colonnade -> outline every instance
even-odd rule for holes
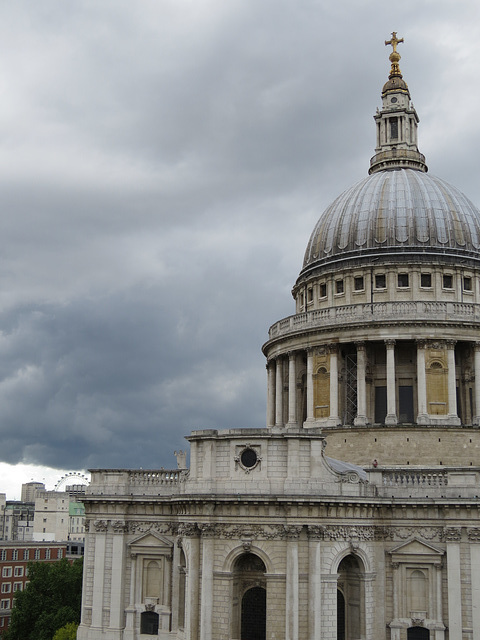
[[[339,369],[345,365],[339,352],[341,348],[352,344],[331,343],[288,352],[269,359],[267,364],[268,382],[267,405],[267,427],[280,427],[295,428],[321,425],[334,426],[345,422],[345,417],[340,417],[341,394],[348,394],[345,384],[345,372]],[[456,340],[431,341],[416,339],[416,424],[435,424],[460,425],[457,404],[457,380],[455,358]],[[367,382],[368,376],[374,379],[377,373],[372,363],[367,376],[369,341],[355,341],[356,373],[356,414],[353,419],[353,425],[362,426],[372,421],[367,414]],[[385,351],[385,368],[386,394],[386,425],[394,425],[399,422],[397,388],[396,348],[401,341],[387,339],[383,341]],[[316,357],[319,353],[328,354],[328,372],[323,368],[327,375],[325,384],[329,385],[328,415],[321,418],[315,415],[316,401],[315,393]],[[472,413],[472,424],[480,424],[480,342],[472,342],[474,379],[474,409]],[[436,368],[441,369],[446,376],[446,393],[442,402],[429,401],[427,396],[438,391],[427,393],[427,375]],[[302,375],[304,380],[306,413],[300,414],[298,389],[301,385]],[[432,377],[429,389],[435,385]],[[427,363],[426,357],[427,351],[429,355]],[[433,405],[444,405],[439,408]],[[435,356],[435,349],[439,355]]]

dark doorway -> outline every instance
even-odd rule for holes
[[[412,627],[407,629],[407,640],[429,640],[430,636],[430,632],[428,629],[421,627]]]
[[[141,614],[141,634],[158,635],[159,621],[159,616],[156,612],[146,611]]]
[[[387,386],[376,386],[375,389],[375,423],[384,424],[387,413]]]
[[[339,590],[337,590],[337,640],[345,640],[345,599],[342,592]]]
[[[246,591],[242,598],[241,613],[241,636],[242,640],[266,640],[266,590],[261,587],[253,587]]]
[[[399,386],[399,423],[414,423],[414,414],[413,391],[413,386]]]

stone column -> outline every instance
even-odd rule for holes
[[[308,348],[307,353],[307,378],[306,382],[307,386],[306,400],[307,408],[307,415],[306,424],[314,422],[314,398],[313,375],[313,350]]]
[[[429,421],[427,407],[426,384],[425,357],[425,352],[426,342],[423,340],[417,340],[417,404],[418,402],[417,411],[417,424],[428,424]]]
[[[213,620],[213,573],[214,551],[214,525],[208,524],[201,525],[202,535],[202,565],[201,588],[201,604],[200,627],[200,640],[212,640]]]
[[[180,558],[181,540],[179,537],[175,542],[173,550],[172,575],[172,595],[171,599],[172,605],[172,616],[171,631],[177,631],[179,623],[180,585]]]
[[[131,561],[130,576],[130,589],[129,604],[125,612],[126,614],[126,620],[125,629],[123,635],[124,640],[133,640],[136,632],[135,625],[135,593],[137,574],[137,559],[136,554],[132,553],[130,557]]]
[[[267,370],[267,427],[273,427],[275,423],[275,366],[273,360],[269,360],[266,366]]]
[[[288,427],[296,427],[297,425],[296,391],[296,352],[289,352],[289,367],[288,390]]]
[[[357,350],[357,415],[354,420],[354,424],[357,426],[361,426],[366,425],[367,421],[366,412],[366,346],[365,342],[356,342]]]
[[[461,424],[457,414],[457,403],[456,382],[455,359],[455,347],[456,341],[450,340],[446,340],[447,350],[448,372],[448,420],[450,424]]]
[[[476,342],[474,348],[475,349],[474,354],[475,381],[475,385],[474,389],[475,393],[475,414],[473,420],[473,424],[480,425],[480,342]]]
[[[385,340],[386,352],[386,365],[387,387],[387,414],[385,420],[385,424],[390,425],[395,425],[398,421],[396,411],[396,387],[395,364],[395,340]]]
[[[279,427],[283,426],[283,357],[277,357],[276,362],[276,391],[275,414],[275,426]]]
[[[112,525],[114,532],[112,547],[112,558],[114,558],[112,565],[111,585],[110,606],[110,618],[109,625],[110,637],[116,636],[119,637],[124,627],[124,606],[123,602],[124,594],[124,570],[125,566],[124,539],[124,534],[127,530],[126,523],[122,521],[115,521]]]
[[[338,347],[335,343],[329,346],[330,356],[330,408],[329,425],[337,425],[341,423],[339,416],[338,405]]]
[[[92,622],[91,626],[98,629],[103,629],[103,614],[104,592],[105,570],[105,562],[107,527],[107,521],[102,520],[94,522],[95,532],[95,556],[93,582]]]
[[[321,540],[323,536],[322,528],[317,525],[310,525],[308,528],[309,545],[308,604],[308,636],[309,640],[322,640],[322,616],[323,608],[321,584]]]
[[[436,582],[436,619],[439,624],[443,624],[443,617],[442,594],[442,564],[435,564]],[[444,629],[437,629],[435,635],[435,640],[444,640],[445,634]],[[474,638],[474,640],[479,640],[478,638]],[[479,631],[480,634],[480,628]]]
[[[302,528],[301,526],[286,526],[287,534],[286,582],[286,629],[285,640],[298,640],[299,636],[299,572],[298,549],[298,538]]]
[[[454,528],[447,528],[445,535],[447,543],[446,547],[447,553],[448,604],[449,640],[462,640],[462,609],[460,548],[461,534],[460,529]]]
[[[186,580],[186,599],[185,640],[197,640],[198,636],[199,622],[199,573],[200,551],[200,540],[198,536],[195,532],[195,525],[182,525],[189,530],[183,532],[190,537],[185,539],[186,548],[187,567]]]
[[[472,609],[472,618],[473,640],[480,640],[480,546],[478,536],[478,532],[475,530],[469,533],[470,564],[472,569],[471,573],[472,589],[472,601],[471,605]]]

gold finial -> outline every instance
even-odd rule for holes
[[[401,58],[400,54],[397,51],[397,45],[404,42],[404,38],[398,39],[397,37],[397,33],[392,31],[392,37],[389,41],[385,41],[385,46],[392,45],[393,50],[389,57],[391,63],[390,78],[393,76],[401,76],[402,75],[398,64]]]

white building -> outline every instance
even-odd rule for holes
[[[264,349],[268,370],[267,429],[195,431],[190,437],[190,469],[170,471],[94,470],[85,501],[88,528],[79,640],[134,640],[151,637],[197,640],[426,640],[480,640],[480,469],[478,465],[480,404],[480,212],[463,194],[443,181],[428,175],[425,159],[417,148],[417,116],[399,68],[398,39],[392,34],[391,71],[382,93],[382,107],[375,115],[377,144],[368,177],[341,195],[321,216],[307,246],[304,265],[294,288],[295,314],[272,325]]]

